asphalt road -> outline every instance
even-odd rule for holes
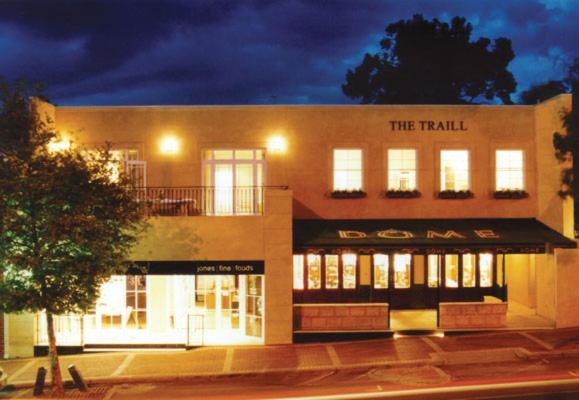
[[[107,393],[107,399],[180,398],[211,399],[240,399],[299,398],[311,400],[316,399],[345,399],[386,398],[421,399],[494,399],[498,398],[539,400],[543,399],[556,400],[579,399],[579,357],[548,360],[470,364],[467,368],[463,365],[380,368],[346,369],[338,371],[314,372],[299,372],[287,374],[271,374],[194,380],[169,384],[117,385]]]

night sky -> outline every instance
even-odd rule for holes
[[[360,63],[365,52],[375,52],[388,24],[421,12],[428,19],[435,17],[448,22],[453,16],[463,16],[474,25],[473,40],[482,35],[493,39],[501,36],[511,38],[516,57],[509,67],[518,82],[517,94],[534,83],[563,78],[568,64],[579,55],[579,0],[338,0],[334,1],[298,0],[236,1],[232,0],[162,1],[16,1],[0,0],[0,74],[10,81],[19,78],[45,81],[49,98],[58,105],[227,104],[341,104],[353,102],[340,92],[347,71]],[[512,100],[519,101],[516,93]]]

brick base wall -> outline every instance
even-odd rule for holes
[[[440,303],[440,327],[451,329],[482,328],[496,328],[506,326],[507,303],[489,303],[475,302],[473,303]]]
[[[310,331],[314,332],[327,331],[383,331],[389,329],[388,314],[388,304],[382,303],[378,304],[314,304],[294,305],[294,331]]]

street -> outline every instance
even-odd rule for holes
[[[332,399],[342,398],[471,399],[509,398],[516,399],[579,399],[579,329],[514,331],[445,336],[411,336],[398,338],[341,342],[299,344],[284,346],[267,346],[199,348],[188,351],[120,352],[86,354],[60,357],[63,368],[74,362],[89,383],[90,393],[84,394],[70,388],[66,394],[75,398],[122,399],[162,398],[229,399],[283,398]],[[36,368],[47,363],[45,358],[0,361],[0,365],[9,373],[9,382],[24,390],[2,392],[6,398],[31,398],[31,388]]]

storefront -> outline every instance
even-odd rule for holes
[[[372,303],[386,303],[391,310],[416,309],[436,309],[442,302],[484,302],[488,296],[504,301],[508,301],[507,267],[510,254],[541,254],[554,248],[574,248],[576,243],[534,219],[434,219],[408,220],[294,220],[294,304]]]
[[[114,276],[101,287],[100,296],[93,309],[83,316],[57,316],[57,335],[71,344],[85,348],[146,347],[186,347],[206,345],[243,344],[263,344],[264,332],[264,263],[260,261],[247,261],[229,262],[138,262],[138,267],[123,276]],[[46,329],[43,315],[38,316],[39,331],[36,346],[44,346],[46,342]]]

